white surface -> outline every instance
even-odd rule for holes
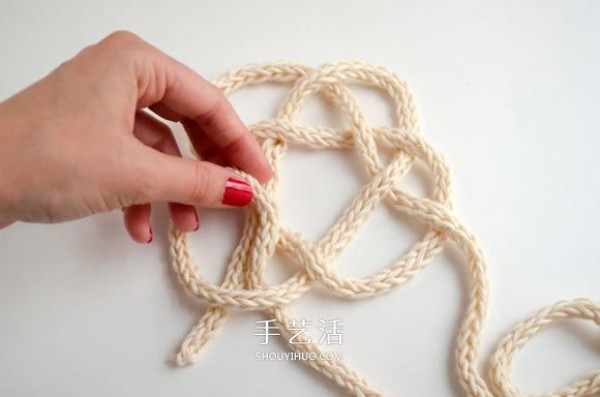
[[[483,245],[491,270],[491,304],[489,321],[483,335],[485,354],[514,323],[555,300],[586,296],[597,300],[600,275],[598,234],[600,194],[598,112],[600,101],[599,2],[587,1],[476,2],[412,1],[333,2],[321,1],[184,2],[164,1],[2,1],[0,9],[0,98],[4,98],[31,83],[84,46],[119,28],[132,30],[209,78],[245,63],[284,59],[315,65],[325,61],[358,59],[392,68],[411,84],[423,115],[425,136],[444,154],[453,171],[457,210]],[[0,396],[202,395],[207,396],[254,395],[342,395],[337,387],[298,362],[255,362],[254,353],[260,350],[254,327],[260,313],[235,314],[193,367],[178,370],[165,363],[203,308],[183,297],[168,268],[165,211],[154,215],[155,244],[139,247],[128,240],[118,212],[55,226],[18,224],[0,232]],[[314,293],[293,304],[297,316],[311,319],[343,317],[345,327],[344,360],[391,395],[442,396],[461,394],[453,370],[453,340],[466,299],[462,275],[464,260],[454,253],[440,256],[415,280],[387,295],[366,301],[348,303]],[[281,197],[285,221],[314,240],[320,236],[365,180],[352,155],[293,151],[285,160]],[[597,329],[575,323],[540,335],[518,358],[513,377],[528,391],[539,392],[564,385],[599,365],[600,345]],[[384,209],[379,209],[336,265],[347,275],[364,275],[397,257],[423,232],[422,225],[400,223]],[[211,281],[216,282],[240,233],[241,213],[202,211],[203,230],[191,236],[196,258]],[[246,122],[270,117],[285,91],[262,89],[237,94],[233,99]],[[386,107],[365,93],[367,112],[374,122],[385,122]],[[305,122],[327,122],[315,103],[303,115]],[[428,185],[412,177],[414,189]],[[286,349],[283,344],[270,344],[273,351]]]

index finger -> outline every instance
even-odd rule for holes
[[[137,37],[141,51],[135,53],[144,58],[135,63],[138,92],[138,108],[156,105],[163,106],[198,125],[197,129],[186,129],[192,134],[202,131],[225,153],[229,153],[231,163],[254,176],[261,182],[267,181],[272,175],[271,168],[260,146],[254,137],[244,125],[230,103],[221,91],[189,68]]]

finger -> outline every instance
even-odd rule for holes
[[[200,226],[199,218],[197,214],[196,210],[193,206],[172,202],[174,203],[169,203],[169,213],[174,225],[180,230],[186,232],[197,231]]]
[[[195,152],[202,160],[209,161],[216,164],[224,166],[231,166],[236,165],[228,159],[219,151],[219,147],[193,122],[189,122],[188,125],[183,124],[184,128],[188,134],[189,137],[194,137],[190,140]],[[181,122],[185,120],[190,120],[185,118],[162,103],[158,103],[150,107],[150,108],[154,113],[165,119],[176,122]]]
[[[181,154],[171,130],[168,126],[143,111],[138,111],[135,120],[133,134],[142,142],[152,148],[169,155],[180,157]],[[172,220],[175,226],[182,231],[187,232],[198,230],[199,226],[199,220],[195,208],[188,205],[173,203],[169,203],[169,212]]]
[[[191,142],[195,152],[200,156],[202,160],[209,161],[216,164],[224,166],[235,166],[240,161],[250,162],[251,159],[244,160],[239,158],[247,155],[246,151],[239,153],[231,149],[236,149],[235,147],[231,147],[223,149],[218,146],[202,129],[196,122],[177,113],[162,103],[158,103],[151,106],[151,110],[159,116],[171,121],[181,122]]]
[[[205,161],[209,161],[222,166],[234,166],[244,162],[251,163],[252,159],[243,159],[244,156],[252,156],[252,153],[241,152],[237,152],[235,145],[224,149],[218,146],[202,129],[194,120],[185,117],[169,108],[163,103],[158,103],[150,107],[152,111],[161,117],[174,122],[181,122],[191,142],[195,152]]]
[[[140,200],[149,202],[160,201],[165,201],[205,207],[239,207],[248,205],[254,196],[251,186],[228,169],[208,162],[181,158],[167,155],[147,148],[147,152],[144,158],[145,167],[139,172],[146,173],[135,179],[140,180],[139,185],[131,189],[142,189],[130,192]]]
[[[144,111],[138,111],[136,114],[133,131],[133,135],[146,145],[161,152],[174,156],[181,156],[181,154],[171,130],[168,126]]]
[[[183,116],[168,107],[162,102],[159,102],[149,106],[150,110],[164,119],[175,122],[180,122],[183,118]]]
[[[196,124],[202,131],[206,133],[232,163],[262,181],[268,180],[272,175],[270,167],[259,144],[243,124],[229,102],[220,90],[184,65],[178,62],[146,43],[140,40],[145,51],[141,51],[147,62],[140,62],[141,67],[136,68],[138,87],[138,107],[143,108],[161,103],[163,107],[171,110]],[[195,137],[191,137],[193,143]]]
[[[232,152],[226,153],[205,133],[201,129],[197,124],[189,119],[184,119],[182,123],[192,143],[192,145],[202,160],[209,161],[216,164],[224,166],[236,166],[234,159],[247,154],[243,152],[236,154]]]
[[[14,223],[16,222],[12,221],[0,221],[0,229],[6,228],[7,227],[13,224]]]
[[[142,204],[138,205],[133,205],[124,209],[124,221],[126,229],[133,240],[139,243],[145,243],[143,244],[151,243],[153,239],[153,234],[151,228],[149,219],[150,217],[150,204]]]

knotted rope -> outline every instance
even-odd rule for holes
[[[384,293],[416,276],[448,240],[464,252],[470,277],[470,300],[456,343],[456,368],[464,391],[469,396],[526,396],[510,381],[510,371],[514,355],[532,337],[547,326],[569,318],[588,319],[600,326],[600,305],[586,299],[563,301],[544,309],[518,325],[501,341],[490,361],[486,380],[477,369],[481,335],[488,305],[488,285],[486,265],[483,253],[475,238],[452,212],[449,172],[444,160],[420,135],[419,119],[413,97],[407,85],[392,73],[382,68],[360,63],[328,63],[317,68],[287,63],[271,63],[242,67],[220,78],[215,84],[226,93],[251,85],[274,82],[294,84],[275,119],[252,125],[250,129],[260,142],[273,168],[274,178],[263,187],[249,175],[240,172],[251,184],[255,192],[255,199],[248,209],[243,237],[233,253],[222,286],[211,285],[200,275],[191,258],[186,234],[172,227],[170,233],[173,268],[187,293],[209,303],[209,308],[187,335],[176,358],[177,365],[185,365],[196,360],[202,348],[225,321],[231,309],[262,310],[275,319],[282,336],[289,340],[292,335],[287,327],[293,318],[286,306],[309,290],[314,283],[320,283],[335,295],[352,299],[365,298]],[[299,234],[281,224],[276,197],[279,180],[279,162],[291,145],[320,149],[353,149],[359,154],[370,179],[336,223],[318,243],[312,244]],[[431,230],[393,264],[367,277],[356,279],[342,277],[330,265],[351,240],[359,227],[382,200],[398,212],[411,215],[425,222]],[[374,127],[369,125],[345,83],[356,83],[377,88],[387,94],[394,104],[395,127]],[[294,121],[306,97],[316,93],[321,94],[344,112],[349,123],[346,129],[301,126]],[[380,396],[385,394],[340,361],[308,360],[303,361],[356,396]],[[418,197],[401,188],[399,181],[410,169],[415,158],[425,163],[433,176],[433,193],[431,198]],[[293,277],[278,285],[265,285],[263,273],[267,261],[276,250],[294,259],[299,269]],[[595,371],[567,387],[546,395],[557,397],[589,396],[600,391],[600,371]],[[312,343],[289,345],[293,351],[320,354],[319,345]],[[393,150],[392,160],[384,165],[378,154],[378,146]],[[297,340],[307,342],[307,337],[301,335]]]

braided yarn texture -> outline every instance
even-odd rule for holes
[[[510,372],[514,356],[525,343],[544,328],[561,321],[574,318],[590,320],[600,326],[600,305],[587,299],[562,301],[546,308],[516,326],[498,345],[487,366],[487,375],[479,372],[480,341],[488,306],[488,286],[487,267],[483,252],[475,237],[453,212],[449,169],[442,157],[421,135],[417,107],[409,87],[393,73],[383,68],[357,62],[326,63],[316,68],[290,63],[270,63],[246,66],[232,71],[216,81],[216,86],[227,94],[244,87],[268,83],[285,83],[292,87],[274,119],[261,122],[248,127],[261,144],[274,172],[274,178],[263,186],[250,175],[238,171],[253,187],[256,197],[247,209],[243,235],[231,258],[222,285],[212,285],[200,274],[191,256],[186,234],[171,226],[170,235],[172,266],[182,286],[188,294],[208,303],[209,307],[185,338],[175,359],[178,366],[194,363],[205,345],[224,323],[232,309],[264,311],[270,319],[275,319],[281,335],[289,340],[292,335],[287,327],[293,318],[287,305],[319,283],[334,295],[349,299],[361,299],[385,293],[415,277],[446,244],[453,244],[463,253],[469,278],[469,300],[456,341],[455,362],[457,374],[466,395],[480,397],[503,396],[529,396],[510,381]],[[277,202],[280,161],[290,146],[318,149],[353,150],[359,155],[369,178],[354,200],[320,241],[311,244],[305,237],[282,224]],[[417,218],[428,226],[428,232],[394,263],[371,275],[359,279],[343,277],[330,265],[349,243],[361,225],[381,202],[396,211]],[[303,362],[332,380],[353,396],[382,396],[386,394],[340,360],[307,360]],[[348,88],[348,83],[368,86],[384,92],[393,104],[394,126],[371,126]],[[339,129],[298,124],[295,120],[306,98],[314,94],[320,95],[342,111],[346,118],[347,127]],[[409,172],[415,159],[425,164],[432,176],[433,186],[431,197],[418,197],[402,188],[399,181]],[[298,266],[297,273],[279,285],[267,285],[264,280],[265,265],[276,251],[290,257]],[[600,369],[564,388],[544,395],[556,397],[576,397],[591,396],[600,392]],[[321,347],[301,334],[302,343],[288,344],[291,350],[303,353],[321,353]],[[380,157],[381,147],[392,152],[392,159],[385,164]]]

